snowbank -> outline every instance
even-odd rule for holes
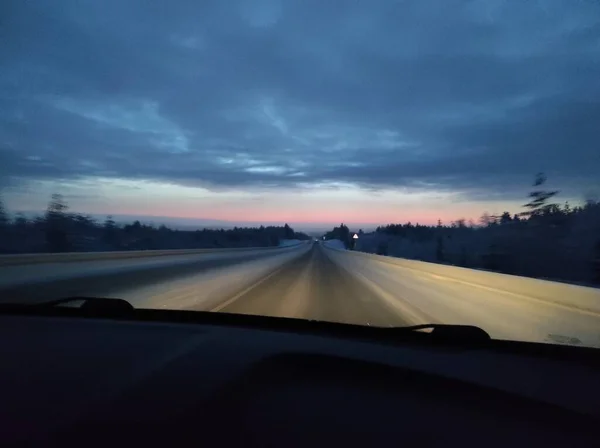
[[[333,248],[331,249],[345,250],[346,248],[344,244],[341,240],[336,239],[332,239],[324,242],[325,246],[328,247]]]
[[[303,242],[303,241],[295,239],[283,239],[285,240],[280,240],[279,246],[282,247],[292,246],[297,245]]]

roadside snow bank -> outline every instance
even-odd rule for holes
[[[296,239],[284,239],[280,241],[279,246],[282,247],[292,246],[297,245],[303,242],[303,241]]]
[[[342,250],[346,250],[346,248],[344,244],[341,240],[336,239],[332,239],[330,240],[326,240],[324,243],[325,246],[334,249]]]

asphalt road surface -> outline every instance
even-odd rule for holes
[[[300,318],[379,326],[402,326],[410,324],[397,311],[390,307],[360,281],[330,259],[321,246],[315,244],[308,252],[284,265],[250,287],[212,309],[212,311]]]
[[[424,323],[470,324],[480,326],[495,338],[582,345],[600,347],[600,289],[409,260],[336,250],[311,243],[288,248],[266,250],[259,249],[241,253],[223,252],[140,260],[125,260],[5,267],[0,268],[0,297],[2,301],[33,302],[74,295],[124,298],[139,308],[180,309],[302,318],[377,326],[401,326]]]
[[[185,278],[201,273],[213,273],[225,268],[231,268],[252,263],[263,263],[267,260],[284,260],[295,255],[296,249],[292,247],[277,249],[260,249],[237,252],[224,251],[209,252],[204,254],[167,256],[125,259],[58,263],[30,264],[0,267],[0,302],[36,302],[74,296],[103,297],[122,297],[132,294],[132,291],[141,291],[145,298],[164,285],[170,286],[174,279]],[[202,288],[195,277],[195,289]]]

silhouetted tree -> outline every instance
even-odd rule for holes
[[[436,258],[438,262],[443,262],[445,261],[445,257],[444,248],[443,238],[441,236],[437,238],[436,253]]]
[[[284,233],[283,238],[289,240],[294,239],[295,235],[294,236],[294,232],[290,226],[286,223],[284,226]]]
[[[388,255],[388,246],[386,242],[380,242],[378,246],[376,251],[377,255]]]
[[[14,220],[14,226],[19,229],[25,229],[27,226],[28,222],[26,217],[21,213],[17,213],[17,214]]]
[[[505,225],[510,223],[513,221],[509,212],[506,211],[502,213],[499,220],[501,225]]]
[[[481,216],[479,220],[479,222],[482,226],[486,227],[490,225],[492,222],[492,217],[486,212],[484,212]]]
[[[53,194],[50,201],[47,209],[45,218],[46,232],[46,242],[49,252],[64,252],[69,250],[70,246],[68,239],[68,220],[67,213],[68,207],[62,195],[58,194]]]
[[[530,201],[523,206],[528,209],[520,214],[523,216],[540,216],[552,209],[552,207],[556,207],[556,204],[548,204],[547,201],[556,195],[559,191],[547,191],[540,188],[546,183],[547,179],[544,173],[538,173],[534,181],[533,186],[537,189],[529,193]]]
[[[118,245],[118,240],[117,227],[115,222],[110,214],[104,222],[103,227],[103,231],[102,238],[105,243],[110,246],[114,248]]]
[[[468,256],[466,247],[463,245],[461,246],[460,255],[460,265],[464,267],[468,267],[469,263],[468,260]]]

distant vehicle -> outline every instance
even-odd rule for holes
[[[0,387],[3,430],[0,434],[0,446],[171,446],[389,446],[399,442],[419,446],[522,446],[525,441],[532,446],[597,446],[600,419],[599,360],[597,348],[492,340],[486,332],[474,326],[431,325],[397,328],[381,328],[285,318],[159,309],[135,309],[125,300],[75,297],[36,305],[0,304]]]

